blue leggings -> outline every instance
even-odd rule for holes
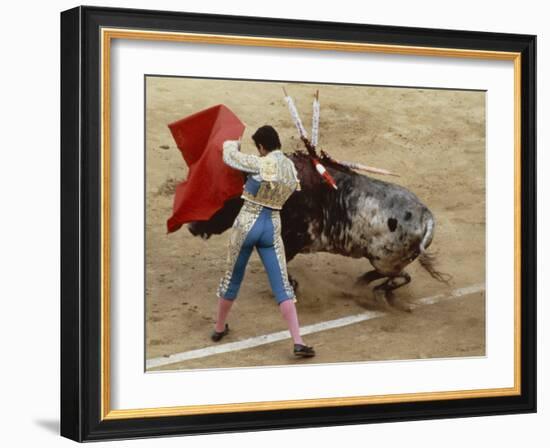
[[[236,219],[231,231],[228,255],[228,267],[220,283],[217,294],[221,298],[233,300],[237,297],[251,253],[255,247],[267,272],[271,288],[278,304],[294,297],[294,291],[288,280],[284,248],[280,232],[281,228],[279,211],[254,204],[245,201],[244,205]]]

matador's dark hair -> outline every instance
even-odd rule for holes
[[[281,144],[278,133],[272,126],[268,125],[264,125],[256,130],[256,132],[251,136],[257,148],[259,148],[260,143],[266,151],[271,151],[281,148]]]

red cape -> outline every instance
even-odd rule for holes
[[[173,206],[173,213],[167,222],[168,233],[178,230],[186,222],[208,220],[217,211],[222,208],[225,201],[242,193],[244,178],[242,173],[229,167],[223,162],[222,153],[222,145],[225,140],[237,140],[242,136],[245,127],[239,119],[230,109],[223,105],[218,105],[199,112],[168,125],[174,139],[189,169],[187,179],[177,186]]]

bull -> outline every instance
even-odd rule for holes
[[[287,263],[300,253],[326,252],[354,258],[367,258],[374,268],[359,277],[358,282],[368,284],[376,280],[385,280],[373,288],[375,296],[384,306],[396,305],[410,312],[411,308],[395,303],[394,291],[410,282],[412,278],[404,269],[418,258],[421,266],[436,280],[447,283],[451,277],[436,270],[434,255],[426,252],[433,239],[435,227],[434,216],[415,194],[401,186],[358,173],[325,155],[320,160],[335,181],[337,189],[328,187],[315,170],[309,153],[297,151],[289,155],[297,168],[302,188],[290,197],[281,211],[282,235]],[[220,234],[231,227],[243,203],[242,198],[234,198],[225,202],[224,206],[207,221],[197,221],[189,223],[188,228],[193,235],[208,238],[213,234]],[[293,285],[297,290],[298,282],[290,276]]]

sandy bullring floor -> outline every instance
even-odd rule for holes
[[[147,77],[146,87],[146,359],[153,359],[212,346],[209,335],[213,327],[216,308],[215,289],[224,270],[228,232],[205,241],[191,235],[185,227],[173,234],[166,234],[166,221],[171,214],[174,186],[186,177],[186,166],[167,128],[167,124],[205,108],[222,103],[231,108],[248,126],[243,137],[245,152],[254,151],[249,136],[262,124],[271,124],[280,132],[284,150],[288,152],[301,147],[282,96],[282,85],[294,96],[307,128],[311,120],[311,99],[316,88],[320,89],[321,109],[320,147],[336,158],[366,163],[400,173],[400,178],[382,178],[400,184],[413,191],[433,212],[437,221],[434,241],[430,249],[437,252],[440,269],[454,276],[451,287],[436,282],[415,261],[408,269],[413,282],[397,291],[398,298],[406,302],[438,294],[448,295],[454,289],[483,284],[485,280],[485,93],[477,92],[421,89],[317,85]],[[476,356],[485,354],[485,293],[480,291],[442,302],[416,308],[412,313],[389,311],[382,317],[309,335],[305,341],[315,346],[319,356],[307,361],[315,363]],[[300,283],[298,311],[303,326],[378,309],[370,288],[355,285],[356,277],[371,269],[368,261],[318,253],[298,256],[289,264],[289,271]],[[253,254],[238,300],[229,319],[232,331],[223,342],[233,342],[283,330],[285,326],[272,297],[265,272],[257,254]],[[277,365],[304,362],[290,357],[290,339],[257,347],[165,365],[159,369],[176,369]]]

